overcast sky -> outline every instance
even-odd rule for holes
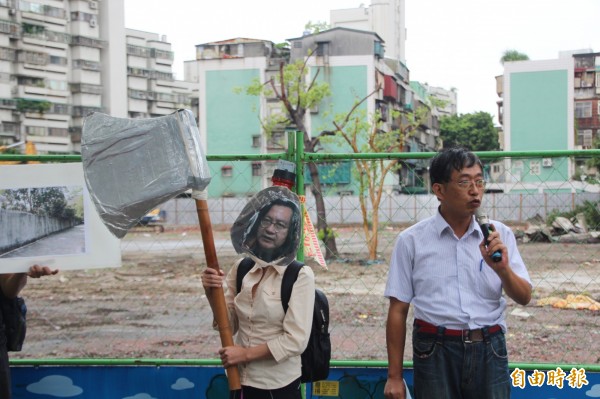
[[[458,94],[458,113],[486,111],[497,120],[495,77],[504,73],[499,60],[505,50],[514,49],[526,54],[533,60],[556,59],[560,50],[589,49],[600,52],[600,0],[406,0],[406,24],[407,28],[406,59],[411,79],[448,89],[456,87]],[[355,0],[304,0],[300,1],[272,0],[234,0],[226,1],[170,0],[125,0],[125,27],[166,35],[175,53],[173,69],[177,79],[183,79],[183,61],[195,58],[195,45],[209,42],[241,37],[268,40],[278,43],[301,35],[308,21],[329,23],[329,11],[333,9],[356,8],[362,3]],[[369,5],[371,0],[365,0],[364,4]]]

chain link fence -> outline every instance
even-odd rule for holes
[[[183,196],[169,201],[162,206],[164,219],[159,230],[150,225],[134,227],[121,241],[123,263],[121,268],[66,271],[50,278],[31,280],[23,292],[28,304],[28,337],[23,351],[12,354],[12,358],[112,358],[213,359],[220,345],[218,334],[212,327],[212,314],[200,282],[200,275],[205,263],[194,200]],[[490,162],[490,192],[485,195],[483,205],[492,219],[500,220],[513,228],[534,285],[533,302],[524,308],[509,300],[507,311],[508,339],[511,362],[597,364],[600,360],[600,309],[594,307],[600,297],[599,182],[587,176],[565,174],[558,159],[540,173],[535,163],[500,157]],[[385,331],[388,301],[383,295],[389,259],[396,236],[405,228],[434,214],[438,205],[437,198],[428,192],[425,182],[417,179],[415,184],[423,187],[422,194],[406,194],[396,187],[384,192],[379,210],[378,250],[375,259],[369,259],[358,195],[339,195],[334,187],[329,187],[325,197],[327,221],[335,233],[338,256],[327,261],[328,270],[323,269],[311,258],[304,259],[315,271],[317,286],[326,293],[330,302],[333,359],[386,360]],[[238,196],[208,200],[220,266],[227,272],[238,257],[231,244],[229,228],[249,198]],[[308,185],[306,206],[315,227],[317,223],[314,195]],[[249,160],[231,162],[236,170],[254,167]],[[577,155],[578,166],[590,159]],[[409,343],[405,359],[412,359]],[[420,175],[411,169],[411,175]]]

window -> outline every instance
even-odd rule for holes
[[[538,160],[534,161],[530,161],[530,175],[536,175],[536,176],[540,175],[541,171],[541,162]]]
[[[4,133],[11,133],[15,134],[19,132],[19,127],[16,123],[8,122],[2,122],[2,124],[0,124],[0,131]]]
[[[69,132],[68,129],[64,128],[48,128],[48,136],[63,137],[67,137],[69,136]]]
[[[66,81],[52,80],[47,80],[46,83],[46,87],[47,87],[52,90],[56,90],[67,91],[68,89],[68,84]]]
[[[383,58],[384,56],[384,46],[382,42],[377,41],[375,42],[374,43],[374,55],[380,58]]]
[[[154,71],[153,76],[154,74],[153,78],[159,79],[161,80],[172,81],[174,80],[173,75],[172,73],[158,71]]]
[[[588,118],[592,117],[592,102],[590,101],[581,101],[575,103],[575,117],[578,118]]]
[[[269,140],[267,146],[272,149],[277,148],[275,149],[280,149],[284,148],[285,144],[285,137],[284,132],[273,132],[270,139]]]
[[[252,147],[260,147],[261,142],[260,137],[261,139],[260,135],[253,135],[252,138]]]
[[[79,21],[90,22],[91,20],[95,20],[96,16],[96,15],[89,13],[88,13],[76,11],[75,12],[71,12],[71,21]]]
[[[87,70],[100,71],[101,67],[101,66],[100,62],[81,59],[74,59],[72,62],[73,69],[83,69]]]
[[[143,57],[149,57],[150,51],[149,49],[145,47],[137,46],[130,44],[128,44],[126,50],[127,48],[127,54],[130,55],[138,56]]]
[[[1,47],[0,48],[0,60],[5,60],[13,62],[16,60],[16,54],[15,50],[9,48]]]
[[[70,86],[72,93],[81,93],[98,94],[102,94],[102,86],[98,85],[86,84],[82,84],[78,83],[76,84],[71,84]]]
[[[324,60],[328,60],[329,56],[329,43],[327,42],[317,42],[316,55],[320,57],[324,57]]]
[[[50,64],[56,65],[65,66],[68,64],[68,61],[66,57],[63,57],[51,55],[50,54],[49,59]]]
[[[592,131],[591,129],[588,129],[584,130],[578,130],[577,133],[577,145],[580,145],[586,148],[591,148],[592,144]]]
[[[40,87],[45,87],[45,83],[43,78],[32,77],[24,76],[20,76],[16,78],[19,85],[27,86]]]
[[[71,37],[71,44],[76,45],[92,47],[97,48],[104,48],[105,46],[105,42],[98,39],[88,37],[80,36],[75,36]],[[128,44],[127,49],[127,53],[130,54],[130,46],[133,46]]]
[[[262,166],[260,162],[253,162],[252,165],[252,176],[261,176]]]
[[[222,177],[232,177],[233,173],[232,172],[232,167],[228,165],[221,167],[221,173]]]
[[[49,57],[46,53],[21,50],[18,54],[18,61],[24,63],[40,65],[47,65]]]
[[[52,106],[49,111],[51,113],[57,114],[68,115],[71,113],[70,109],[70,105],[64,104],[53,103]]]
[[[47,131],[45,127],[35,126],[26,126],[25,130],[27,135],[34,136],[47,136]]]
[[[171,51],[162,50],[158,49],[150,48],[152,49],[149,49],[150,56],[154,58],[172,60],[174,59],[174,53]]]

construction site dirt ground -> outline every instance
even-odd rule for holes
[[[204,359],[214,358],[220,345],[218,333],[212,329],[212,315],[200,281],[200,272],[206,266],[199,231],[167,231],[163,233],[130,233],[122,240],[122,266],[118,268],[62,271],[56,276],[30,280],[23,293],[28,305],[28,332],[23,351],[10,354],[13,359],[103,358]],[[581,296],[576,300],[590,299],[600,301],[600,244],[521,243],[519,247],[530,273],[534,286],[533,300],[526,308],[508,300],[507,314],[509,358],[511,362],[542,363],[600,364],[600,311],[587,309],[572,309],[568,306],[583,308],[586,304],[571,304],[563,309],[541,304],[567,298],[568,294]],[[366,249],[357,228],[338,229],[339,260],[328,262],[328,270],[324,270],[311,259],[306,261],[315,271],[317,286],[327,294],[330,304],[330,326],[334,359],[386,360],[385,328],[388,300],[383,297],[389,258],[395,237],[401,229],[388,229],[380,235],[381,255],[377,261],[368,261]],[[228,230],[214,232],[220,266],[227,271],[237,258],[228,240]],[[411,331],[409,327],[405,360],[411,360]]]

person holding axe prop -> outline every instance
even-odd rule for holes
[[[104,225],[118,238],[122,238],[146,213],[170,199],[191,189],[196,205],[207,266],[220,273],[206,198],[206,188],[210,181],[210,172],[201,146],[198,128],[192,112],[183,109],[162,117],[143,119],[116,118],[102,113],[94,113],[86,117],[82,131],[82,160],[85,181],[92,201]],[[223,346],[233,346],[232,332],[229,323],[223,290],[215,287],[208,295]],[[240,391],[240,380],[238,367],[226,366],[231,398],[235,398]]]
[[[208,268],[202,272],[202,283],[208,295],[214,289],[224,289],[229,319],[235,333],[235,345],[225,346],[218,351],[224,367],[239,366],[243,399],[301,399],[301,355],[307,346],[311,329],[315,287],[314,274],[310,267],[302,267],[292,291],[287,312],[283,310],[280,293],[285,268],[294,261],[301,239],[301,210],[298,196],[286,187],[274,186],[262,190],[249,201],[236,220],[231,230],[231,238],[236,252],[248,256],[237,261],[225,278],[223,272]],[[238,268],[242,262],[253,262],[251,269],[243,278],[241,285],[237,282]]]

